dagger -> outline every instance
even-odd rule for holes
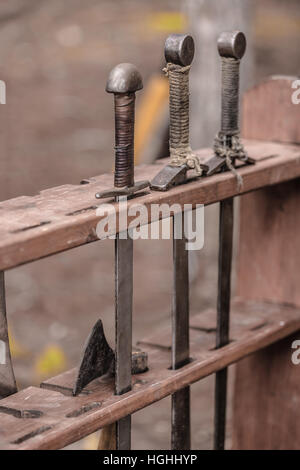
[[[170,97],[170,138],[169,143],[171,159],[171,163],[162,169],[151,182],[151,188],[157,190],[164,191],[175,185],[183,183],[186,179],[186,174],[189,167],[187,158],[194,159],[189,143],[189,96],[188,83],[190,66],[194,56],[194,41],[190,35],[180,34],[172,34],[166,39],[164,52],[167,63],[167,71],[169,79]],[[172,369],[178,369],[189,362],[189,285],[188,252],[186,248],[186,239],[183,234],[179,239],[176,234],[177,227],[184,227],[184,213],[173,216],[173,282],[172,305]],[[172,395],[171,402],[171,446],[173,450],[190,450],[190,387],[185,387]]]
[[[232,32],[224,32],[219,36],[217,46],[222,63],[221,131],[218,135],[224,150],[224,155],[228,155],[230,159],[230,164],[234,165],[235,159],[239,157],[236,151],[236,141],[238,134],[239,78],[239,66],[246,49],[246,38],[242,32],[236,31]],[[217,306],[217,318],[216,349],[225,346],[229,341],[231,277],[233,231],[234,203],[233,198],[220,201],[219,231],[218,289]],[[227,381],[227,368],[216,372],[215,383],[215,409],[214,446],[215,450],[223,450],[225,443],[226,419]],[[226,169],[228,162],[217,153],[208,164],[210,168],[210,173]],[[249,159],[248,163],[252,163]]]
[[[95,197],[99,199],[107,197],[115,197],[116,202],[122,201],[122,196],[129,197],[150,185],[148,181],[134,182],[134,127],[135,105],[135,92],[143,88],[142,78],[136,67],[128,62],[117,65],[110,73],[106,86],[106,92],[114,94],[115,118],[115,159],[114,188],[105,191],[96,193]],[[132,356],[132,306],[133,284],[133,240],[127,234],[117,234],[115,241],[115,349],[114,360],[115,382],[115,395],[121,395],[131,390]],[[131,415],[117,421],[115,430],[116,442],[116,449],[121,450],[129,450],[131,446]]]

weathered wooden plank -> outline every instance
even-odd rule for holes
[[[296,91],[291,85],[299,78],[286,76],[272,76],[261,82],[246,92],[243,97],[243,105],[242,134],[245,139],[252,139],[265,140],[284,143],[300,143],[300,105],[297,105],[292,102],[292,94]]]
[[[112,187],[112,175],[102,175],[90,179],[90,183],[76,186],[68,185],[46,190],[33,197],[23,196],[0,203],[1,224],[0,229],[0,270],[4,270],[59,252],[97,240],[96,228],[101,216],[96,216],[96,209],[100,203],[95,198],[95,192]],[[228,172],[197,180],[173,189],[165,193],[148,191],[137,199],[129,201],[128,207],[139,202],[149,208],[152,203],[176,203],[197,205],[197,203],[210,204],[229,197],[244,193],[266,186],[289,180],[300,176],[300,146],[278,144],[267,142],[247,142],[246,146],[250,155],[258,161],[256,165],[243,167],[239,170],[243,178],[243,187],[239,194],[236,179],[232,173]],[[141,166],[136,168],[136,180],[151,179],[166,162],[161,161],[154,165]],[[211,154],[211,149],[204,149],[198,152],[203,160],[207,159]],[[113,202],[104,199],[103,202]]]
[[[74,369],[44,382],[41,389],[30,387],[1,401],[0,416],[2,437],[11,448],[18,449],[51,449],[60,448],[85,436],[123,417],[147,406],[237,361],[246,356],[283,338],[300,329],[300,309],[274,304],[238,303],[234,305],[232,316],[232,341],[226,346],[217,350],[214,349],[214,335],[212,329],[217,325],[210,320],[217,315],[211,311],[201,314],[196,318],[192,318],[191,339],[191,352],[192,362],[176,371],[169,369],[171,359],[169,349],[163,346],[169,342],[161,338],[154,337],[157,346],[151,346],[153,339],[147,338],[143,344],[143,349],[147,350],[149,357],[149,371],[133,377],[133,390],[121,396],[113,396],[113,379],[97,379],[92,383],[77,397],[71,397],[71,391],[75,378],[76,370]],[[252,317],[250,322],[244,321],[245,316]],[[24,417],[16,417],[22,413]]]
[[[287,303],[300,306],[299,274],[300,260],[300,239],[299,235],[300,227],[299,209],[300,205],[300,178],[296,180],[263,189],[252,194],[241,197],[240,240],[238,271],[238,295],[247,300],[270,300],[274,302]]]
[[[300,340],[300,333],[298,332],[240,362],[236,372],[236,383],[234,401],[233,444],[234,448],[242,450],[299,450],[300,444],[299,410],[300,400],[299,392],[300,372],[300,366],[293,364],[291,358],[294,351],[291,347],[293,340]],[[245,410],[252,411],[245,414]]]
[[[300,178],[240,197],[240,231],[237,285],[238,295],[244,300],[266,300],[300,306],[299,276],[300,272],[300,219],[299,215],[300,197]],[[233,419],[233,447],[244,449],[295,449],[300,447],[300,434],[295,428],[300,416],[299,400],[300,394],[299,368],[291,363],[291,349],[292,337],[244,360],[237,365]],[[292,85],[294,78],[278,77],[266,81],[248,91],[244,98],[243,135],[247,138],[277,140],[275,141],[300,143],[300,106],[292,103]]]

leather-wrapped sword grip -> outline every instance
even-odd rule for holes
[[[238,125],[239,103],[239,73],[240,61],[244,54],[246,49],[246,36],[240,31],[231,31],[221,33],[218,39],[218,50],[222,60],[222,96],[221,129],[221,133],[229,137],[238,133],[239,129]]]
[[[127,186],[127,187],[134,186],[134,127],[135,105],[135,93],[130,93],[126,94],[115,94],[115,164],[114,183],[115,187],[120,188]]]
[[[240,60],[238,59],[226,57],[222,57],[222,82],[221,105],[221,132],[226,135],[230,136],[236,134],[239,129],[239,116],[238,118],[239,110],[239,70]]]

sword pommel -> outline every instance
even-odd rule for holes
[[[246,48],[246,38],[243,32],[237,31],[231,32],[222,32],[219,37],[217,42],[219,55],[222,57],[226,57],[236,59],[238,60],[242,58],[245,52]]]
[[[140,73],[137,69],[135,65],[128,63],[121,63],[113,68],[110,73],[107,82],[106,87],[106,91],[110,93],[119,94],[124,94],[133,93],[143,88],[143,83],[142,78]]]
[[[193,60],[195,50],[194,41],[191,35],[184,34],[170,34],[166,40],[165,45],[165,50],[164,50],[166,62],[176,64],[182,66],[187,66],[191,64]]]

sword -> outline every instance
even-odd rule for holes
[[[227,169],[228,162],[234,165],[235,159],[240,157],[236,152],[236,139],[238,135],[239,78],[239,63],[245,52],[246,46],[246,38],[242,32],[223,32],[218,39],[218,50],[222,60],[222,94],[221,131],[218,138],[222,142],[225,158],[217,154],[208,163],[210,170],[208,174],[221,170]],[[218,291],[217,306],[217,320],[216,349],[225,346],[229,341],[230,303],[233,229],[234,202],[232,197],[220,202],[219,233]],[[216,372],[215,389],[215,413],[214,446],[215,450],[223,450],[225,442],[226,420],[227,374],[227,368]]]
[[[4,272],[0,270],[0,399],[4,398],[8,396],[17,392],[17,388],[13,368],[10,351],[9,343],[8,330],[6,310],[5,289]]]
[[[170,135],[169,142],[171,162],[162,169],[154,178],[151,182],[151,189],[162,191],[166,191],[175,185],[182,184],[186,178],[186,174],[189,169],[194,169],[199,177],[202,173],[202,170],[208,170],[207,166],[200,162],[198,157],[192,152],[189,142],[189,74],[190,68],[194,55],[194,40],[190,35],[180,34],[172,34],[167,39],[165,45],[165,57],[167,64],[164,70],[169,79],[170,97],[169,105],[170,115]]]
[[[114,189],[95,194],[97,198],[114,196],[118,202],[121,196],[129,196],[149,186],[149,181],[134,183],[134,126],[135,92],[143,88],[142,77],[134,65],[123,63],[115,67],[110,73],[106,87],[106,91],[114,94],[115,114],[115,162]],[[133,241],[126,232],[125,238],[122,234],[116,234],[115,245],[115,394],[120,395],[131,390],[132,330],[132,306],[133,284]],[[127,416],[116,423],[116,446],[118,450],[129,450],[131,446],[131,416]]]
[[[166,39],[165,50],[170,87],[170,144],[171,164],[166,166],[151,182],[151,189],[166,190],[172,186],[184,182],[188,168],[187,160],[193,156],[189,145],[189,109],[188,76],[194,53],[194,42],[191,36],[179,34],[172,34]],[[178,227],[184,227],[184,213],[173,216],[173,283],[172,306],[172,369],[178,369],[189,362],[189,285],[188,252],[186,248],[186,238],[181,233],[181,238],[177,238],[176,232]],[[173,393],[171,401],[171,446],[173,450],[190,450],[190,386]],[[174,162],[179,155],[179,161]]]

